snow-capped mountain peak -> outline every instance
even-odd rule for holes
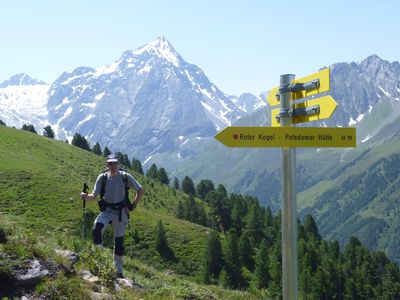
[[[24,86],[41,85],[46,84],[42,81],[34,79],[28,75],[24,73],[20,73],[13,76],[7,80],[0,84],[0,88],[4,88],[8,86]]]
[[[230,125],[247,113],[252,111],[251,107],[259,101],[258,97],[249,95],[240,97],[235,105],[234,96],[228,96],[212,83],[198,66],[187,62],[178,54],[168,40],[163,36],[137,49],[125,51],[117,60],[109,64],[93,68],[84,66],[78,67],[71,72],[65,72],[49,86],[43,87],[38,101],[40,109],[37,113],[42,116],[47,115],[46,124],[35,122],[40,126],[51,125],[58,139],[71,139],[76,132],[82,134],[92,143],[98,142],[104,146],[115,145],[113,151],[129,152],[139,158],[146,158],[155,153],[177,150],[181,145],[181,137],[211,137],[218,131]],[[27,82],[27,77],[20,75],[11,80],[16,83]],[[8,123],[21,127],[22,118],[17,122],[12,121]],[[5,117],[5,121],[12,119],[11,113]],[[14,99],[22,99],[13,95]],[[18,109],[25,113],[26,109]]]
[[[171,63],[176,67],[179,67],[183,60],[179,54],[175,50],[168,40],[163,36],[161,36],[155,40],[131,52],[133,56],[141,56],[147,54],[151,56],[156,56],[162,59],[164,59]]]
[[[9,125],[15,126],[19,128],[24,124],[32,124],[38,132],[45,126],[47,125],[47,110],[46,106],[48,97],[47,95],[50,85],[38,80],[32,78],[26,74],[16,74],[9,79],[3,82],[0,86],[0,119],[4,121]]]
[[[64,73],[50,86],[48,106],[49,120],[60,139],[71,138],[76,131],[86,136],[90,142],[98,142],[103,145],[116,144],[122,152],[135,150],[137,157],[146,157],[154,152],[172,151],[180,145],[179,136],[192,137],[208,137],[244,115],[243,111],[234,104],[231,99],[222,92],[211,82],[200,68],[183,60],[165,37],[161,37],[135,50],[125,51],[118,60],[113,63],[97,68],[80,67],[69,73]],[[143,137],[136,136],[134,132],[147,132]],[[124,123],[124,128],[119,126]],[[134,128],[133,133],[129,128]]]

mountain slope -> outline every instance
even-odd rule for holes
[[[64,73],[50,87],[48,104],[49,120],[56,129],[60,139],[71,136],[76,132],[83,134],[92,142],[98,142],[103,145],[113,145],[113,149],[131,154],[140,159],[144,159],[155,153],[175,150],[180,144],[182,138],[193,136],[212,136],[219,130],[244,114],[230,99],[211,83],[201,69],[184,61],[165,38],[162,37],[136,50],[124,52],[119,60],[107,66],[95,69],[84,67],[78,68],[71,73]]]
[[[32,229],[55,232],[67,230],[69,234],[77,231],[78,222],[82,215],[82,202],[78,199],[83,182],[88,182],[90,188],[94,187],[94,181],[105,166],[103,158],[63,142],[50,139],[27,132],[0,126],[0,133],[2,138],[0,142],[1,173],[0,210],[4,213],[15,215],[24,215],[20,225],[31,227]],[[171,226],[179,228],[184,221],[176,220],[172,222],[171,217],[178,203],[178,199],[184,199],[188,196],[179,192],[175,192],[167,186],[156,183],[152,180],[139,174],[134,175],[147,191],[139,209],[134,212],[136,220],[142,219],[141,228],[148,232],[152,231],[152,225],[156,224],[157,218],[168,219]],[[194,243],[201,244],[203,240],[202,234],[204,227],[193,224],[183,226],[194,229],[192,238]],[[88,210],[98,212],[97,204],[88,202]],[[151,210],[153,218],[147,217]],[[42,208],[46,206],[45,215]],[[187,234],[182,233],[182,238]]]
[[[377,144],[373,147],[365,145],[360,147],[357,151],[348,152],[340,156],[341,164],[321,169],[326,172],[322,180],[302,191],[298,197],[298,205],[301,216],[311,213],[316,219],[324,236],[337,240],[344,244],[350,236],[357,236],[366,245],[372,249],[378,249],[384,251],[393,259],[400,262],[400,257],[398,253],[397,235],[398,223],[398,206],[400,186],[400,177],[398,171],[400,152],[400,140],[399,135],[383,143]],[[303,162],[304,166],[319,159],[315,156]],[[308,175],[310,171],[302,175]]]
[[[64,247],[82,252],[84,264],[96,264],[99,269],[112,265],[112,251],[107,249],[101,257],[93,256],[89,243],[93,218],[98,211],[96,203],[87,203],[85,222],[85,234],[87,242],[81,240],[82,203],[79,196],[84,180],[92,187],[95,179],[104,166],[103,158],[60,141],[53,140],[27,132],[0,126],[0,216],[0,255],[2,259],[0,267],[0,296],[4,291],[3,280],[9,264],[15,267],[24,268],[24,260],[35,257],[49,266],[60,260],[54,253],[54,248]],[[187,297],[221,299],[227,296],[238,299],[257,299],[249,293],[229,291],[215,286],[205,286],[195,283],[201,271],[203,250],[206,236],[209,229],[174,217],[174,211],[178,202],[186,199],[187,195],[140,175],[131,171],[143,186],[146,192],[140,206],[131,215],[129,232],[126,236],[134,237],[135,243],[126,238],[126,246],[135,259],[131,259],[126,256],[125,262],[128,276],[134,275],[141,288],[118,293],[103,286],[102,290],[108,291],[116,296],[131,299],[150,297],[150,299]],[[82,279],[60,267],[56,278],[49,278],[44,284],[56,295],[71,296],[69,293],[92,288],[90,284],[82,283]],[[169,265],[155,256],[151,249],[155,225],[161,219],[167,231],[167,235],[177,262],[184,261],[183,265]],[[104,246],[112,248],[110,233],[106,233]],[[18,256],[13,261],[9,261],[9,251]],[[188,276],[176,275],[180,267],[180,272],[185,271]],[[61,282],[64,286],[57,291],[56,285]],[[3,237],[4,229],[11,237]],[[78,298],[88,293],[82,291]],[[110,273],[113,269],[101,271]],[[44,290],[39,285],[37,291]]]

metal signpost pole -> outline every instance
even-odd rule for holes
[[[282,288],[284,300],[297,300],[298,280],[297,251],[297,209],[295,183],[296,155],[296,148],[281,148],[282,159],[281,180],[282,202],[281,206],[282,212]],[[295,77],[293,74],[285,74],[280,76],[280,85],[279,89],[280,105],[279,122],[282,127],[292,126],[292,112],[291,93],[290,86]]]

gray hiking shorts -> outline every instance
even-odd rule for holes
[[[125,235],[125,231],[128,224],[128,219],[127,212],[126,208],[122,209],[121,217],[121,221],[119,221],[119,212],[118,210],[114,210],[110,208],[106,208],[106,210],[100,213],[97,217],[94,222],[94,227],[97,222],[104,224],[104,226],[102,229],[102,234],[107,227],[110,223],[112,225],[114,234],[114,237],[122,237]]]

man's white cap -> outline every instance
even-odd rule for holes
[[[118,159],[117,155],[113,154],[111,154],[107,156],[106,161],[108,163],[118,163]]]

